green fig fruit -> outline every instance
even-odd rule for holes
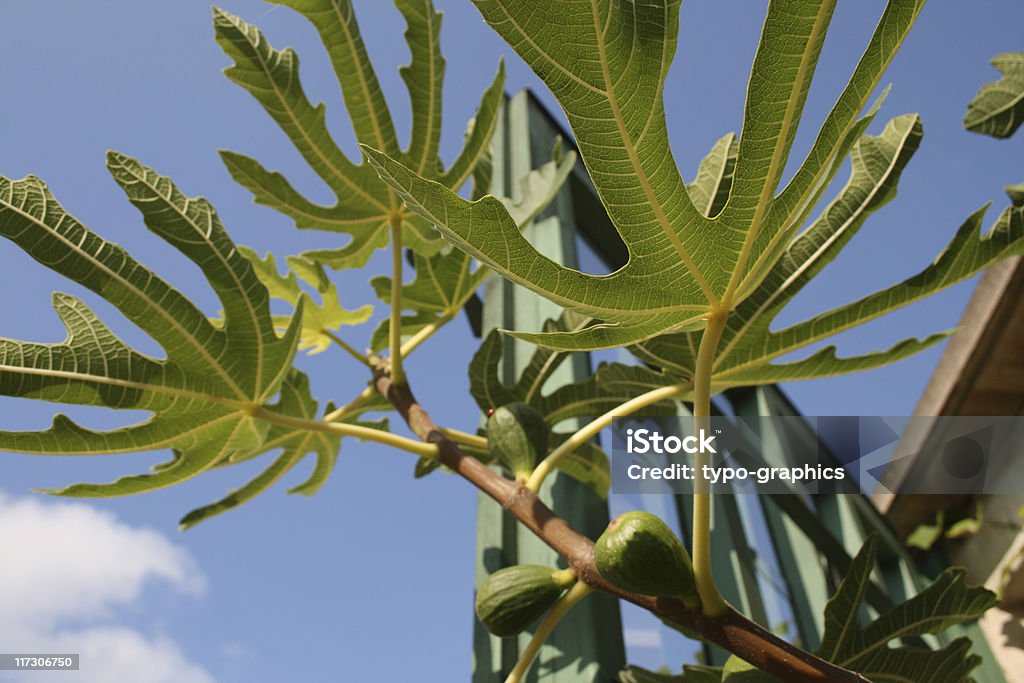
[[[541,458],[546,455],[548,446],[549,428],[542,414],[535,409],[523,403],[516,402],[497,408],[489,417],[487,423],[488,442],[491,453],[518,478],[527,478]]]
[[[604,579],[620,589],[645,595],[679,597],[690,605],[696,600],[696,591],[691,560],[685,548],[669,527],[657,517],[644,511],[632,511],[622,515],[612,521],[595,544],[595,559],[598,570]]]
[[[494,572],[482,583],[477,592],[475,606],[477,616],[490,633],[502,637],[507,637],[520,633],[552,607],[559,598],[566,587],[576,581],[570,571],[535,565],[516,565]]]

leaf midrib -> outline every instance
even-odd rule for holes
[[[611,484],[611,478],[610,473],[603,468],[596,465],[590,460],[575,451],[565,456],[565,460],[570,460],[576,462],[590,472],[596,475],[601,484]]]
[[[97,448],[93,450],[76,450],[74,454],[83,455],[135,453],[141,450],[154,450],[171,447],[176,443],[180,443],[182,439],[211,429],[231,420],[238,419],[242,416],[237,413],[228,413],[181,432],[177,432],[173,435],[160,440],[142,445],[138,444],[121,448],[111,448],[105,444],[103,448]],[[48,455],[54,452],[50,450],[33,450],[24,448],[18,451],[27,454]],[[141,428],[147,423],[143,422],[135,425],[130,425],[127,429]],[[27,434],[22,431],[15,434]]]
[[[428,34],[428,53],[429,75],[427,79],[428,86],[428,106],[427,117],[428,125],[423,133],[424,137],[423,147],[417,171],[420,176],[426,171],[431,151],[429,141],[430,131],[434,124],[434,119],[436,115],[436,102],[435,91],[433,86],[436,78],[435,59],[437,47],[434,26],[433,8],[431,0],[424,0],[423,4]]]
[[[724,372],[715,375],[716,378],[727,378],[739,370],[757,366],[791,352],[881,317],[896,309],[887,304],[879,311],[864,315],[856,316],[846,322],[788,345],[780,349],[773,350],[755,360],[728,367]],[[860,299],[778,331],[769,335],[766,346],[796,328],[809,327],[815,324],[820,324],[821,320],[839,316],[853,310],[855,306],[863,305],[866,300],[881,293],[877,292]],[[936,290],[928,290],[902,301],[896,308],[903,308],[931,296]],[[899,287],[902,283],[896,283],[892,288]],[[881,291],[888,292],[891,288]],[[964,254],[958,254],[959,259]],[[960,280],[967,279],[960,276]]]
[[[472,128],[466,131],[464,146],[453,162],[451,167],[444,172],[438,180],[452,191],[457,191],[463,186],[473,173],[480,160],[489,153],[490,144],[478,144],[476,153],[469,158],[464,158],[476,128],[479,124],[479,118],[485,102],[482,101],[472,124]],[[486,132],[482,137],[486,140],[492,140],[497,124],[498,116],[490,116],[490,123]],[[450,172],[459,167],[459,163],[463,164],[461,174],[453,178]]]
[[[977,616],[977,612],[963,611],[947,612],[941,615],[931,614],[908,623],[897,629],[884,640],[876,640],[862,647],[860,651],[847,657],[840,666],[845,667],[855,660],[895,639],[914,632],[914,630],[925,626],[930,622],[946,622],[961,623]],[[959,580],[963,579],[963,568],[960,574],[945,574],[950,578],[949,585],[933,600],[933,604],[940,604],[949,592],[957,588],[967,588]]]
[[[1009,101],[1006,106],[995,110],[989,115],[981,119],[977,123],[972,122],[972,126],[977,126],[987,123],[998,116],[1012,109],[1024,100],[1024,92],[1022,92]],[[1023,76],[1020,80],[1024,80]]]
[[[819,190],[825,190],[819,185],[836,162],[836,154],[840,145],[835,144],[826,161],[822,163],[804,192],[799,198],[790,214],[782,221],[784,228],[773,237],[766,249],[758,258],[751,269],[751,272],[757,272],[763,258],[772,253],[779,240],[788,235],[790,230],[800,227],[793,222],[805,211],[808,215],[820,198],[810,201]],[[870,86],[863,91],[869,93],[873,92],[896,55],[914,23],[912,20],[906,30],[900,36],[894,49],[890,49]],[[836,138],[837,142],[841,142],[858,123],[855,115]],[[915,20],[923,5],[923,1],[915,9]],[[867,94],[861,99],[860,110],[867,101]],[[794,175],[794,179],[799,178],[800,170]]]
[[[87,373],[0,364],[0,371],[18,375],[28,375],[53,378],[116,387],[160,394],[192,400],[198,400],[225,406],[240,410],[249,404],[247,400],[235,400],[200,392],[163,385],[159,385],[108,377]]]
[[[339,231],[346,232],[364,226],[368,223],[374,223],[369,226],[372,231],[379,228],[382,214],[372,215],[358,218],[348,219],[337,218],[329,216],[322,216],[291,203],[277,193],[275,188],[259,182],[253,174],[244,171],[237,165],[233,167],[235,171],[242,173],[252,182],[260,187],[269,195],[282,205],[292,214],[300,215],[315,222],[337,226]],[[325,207],[310,203],[310,205],[320,208],[326,212],[340,208],[340,203],[336,203],[334,207]]]
[[[364,71],[364,66],[356,50],[354,41],[347,23],[341,13],[339,2],[330,2],[345,37],[344,45],[348,48],[354,67],[355,74],[363,96],[363,101],[367,107],[376,142],[382,150],[387,150],[388,146],[385,142],[373,101],[370,95],[368,79]],[[376,205],[386,212],[398,208],[397,198],[392,188],[388,185],[387,190],[390,207],[386,206],[375,201]]]
[[[529,404],[535,395],[539,394],[541,388],[548,378],[548,374],[551,370],[552,365],[559,361],[565,352],[549,351],[549,355],[539,369],[533,381],[529,387],[524,397],[523,402]],[[591,323],[593,319],[588,317],[583,319],[576,325],[570,329],[566,329],[567,332],[575,332],[582,329]]]
[[[914,620],[903,627],[898,629],[887,638],[874,641],[864,647],[858,652],[844,660],[839,665],[845,668],[860,658],[884,646],[892,640],[913,632],[917,628],[925,626],[930,622],[942,623],[948,621],[961,622],[976,617],[977,613],[969,612],[957,612],[944,615]],[[951,590],[957,585],[952,582],[935,601],[939,602]]]
[[[971,122],[970,127],[975,128],[987,124],[999,116],[1011,110],[1024,100],[1024,91],[1021,91],[1004,106],[993,110],[976,121]],[[983,96],[991,96],[996,94],[993,90],[1005,91],[999,84],[1004,80],[1020,80],[1024,83],[1024,62],[1017,67],[1021,70],[1020,74],[1000,70],[1002,74],[1001,78],[997,81],[986,86],[987,90]],[[977,111],[977,108],[972,107],[972,111]]]
[[[240,399],[247,399],[245,393],[201,343],[171,315],[143,292],[120,275],[67,239],[60,233],[35,217],[12,204],[6,204],[9,208],[42,228],[64,244],[71,250],[81,255],[96,267],[104,272],[127,289],[133,292],[172,327],[180,332],[211,368]],[[47,203],[45,194],[43,198],[44,210]]]
[[[730,149],[735,139],[735,135],[730,133],[728,137],[728,141],[724,146],[723,154],[717,175],[711,187],[711,191],[708,192],[707,205],[701,213],[706,217],[710,217],[710,213],[713,207],[722,183],[726,175],[726,170],[729,164]]]
[[[870,582],[870,568],[868,568],[863,580],[858,582],[858,588],[854,596],[848,603],[854,608],[847,610],[847,618],[843,621],[841,629],[830,652],[821,654],[825,659],[831,661],[838,655],[845,643],[846,637],[856,626],[856,622],[859,610]]]
[[[299,131],[303,139],[316,155],[333,173],[335,177],[371,204],[386,213],[388,207],[372,196],[363,188],[358,185],[337,167],[331,160],[326,157],[321,149],[321,145],[312,140],[305,128],[299,121],[273,76],[266,61],[260,51],[254,47],[253,51],[257,58],[272,87],[275,94],[285,110],[295,129]],[[248,42],[243,33],[243,38]]]
[[[500,8],[509,23],[516,27],[522,40],[528,44],[541,56],[550,64],[565,76],[579,85],[593,92],[601,95],[608,96],[607,91],[597,87],[584,80],[563,65],[535,42],[524,29],[509,12],[501,0],[496,0],[495,5]]]
[[[330,2],[339,25],[345,35],[345,45],[348,49],[353,64],[356,77],[362,91],[363,101],[366,105],[370,115],[369,117],[374,130],[375,140],[382,150],[387,149],[377,116],[372,104],[373,102],[369,92],[369,84],[364,72],[362,61],[356,51],[354,41],[346,20],[341,14],[340,2]]]
[[[714,362],[713,367],[718,367],[724,361],[750,328],[759,321],[762,314],[772,304],[808,269],[812,267],[817,258],[848,230],[851,225],[864,215],[885,182],[889,178],[901,156],[902,148],[915,128],[910,125],[896,146],[898,150],[881,176],[883,182],[875,184],[865,201],[861,203],[860,208],[827,240],[789,277],[778,287],[772,293],[769,297],[746,321],[720,353]],[[841,197],[848,187],[852,187],[853,175],[837,196]]]
[[[183,208],[178,206],[172,195],[173,187],[168,183],[168,193],[164,194],[156,185],[148,182],[144,171],[141,176],[135,172],[137,168],[121,163],[122,167],[142,184],[147,187],[186,222],[192,227],[229,276],[236,287],[252,325],[253,340],[256,352],[255,369],[255,378],[253,388],[253,398],[260,397],[264,388],[262,384],[266,342],[259,336],[260,324],[258,315],[237,272],[232,268],[223,254],[210,240],[214,228],[215,214],[212,207],[208,205],[205,212],[207,225],[205,229],[194,221]],[[182,194],[182,198],[188,204],[198,204]],[[225,330],[231,321],[225,320]]]
[[[762,228],[764,215],[771,204],[775,190],[780,179],[786,155],[785,150],[788,144],[792,127],[800,121],[794,121],[799,99],[808,75],[808,71],[812,70],[811,55],[818,43],[818,39],[824,27],[827,11],[832,1],[821,2],[812,30],[808,37],[798,70],[790,92],[785,113],[766,176],[750,227],[745,238],[723,299],[729,301],[745,279],[744,270],[754,244]]]
[[[639,311],[634,308],[624,307],[610,307],[605,305],[585,304],[588,313],[601,314],[596,316],[628,324],[631,319],[648,319],[655,315],[691,311],[698,315],[680,320],[672,329],[688,324],[705,313],[708,306],[690,303],[652,306]],[[545,292],[544,296],[556,303],[571,307],[578,304],[575,300],[547,289],[542,285],[538,285],[515,273],[503,265],[498,265],[497,269],[507,278],[528,288],[540,288]],[[414,210],[433,224],[443,226],[449,223],[447,216],[440,216],[417,200],[412,194],[405,190],[406,194],[404,201],[411,206],[415,206]],[[448,239],[464,246],[459,249],[468,252],[476,258],[488,259],[485,253],[476,249],[471,242],[455,233],[448,235]],[[584,275],[594,280],[606,281],[619,276],[617,273],[602,276]],[[397,183],[401,182],[383,165],[378,167],[378,172],[387,174],[390,179]],[[496,197],[489,195],[471,203],[475,205],[492,200],[501,204]],[[448,208],[446,204],[443,208],[447,213]],[[425,182],[440,184],[429,180]],[[514,220],[509,216],[509,221]]]
[[[696,282],[712,306],[719,300],[683,244],[672,228],[641,164],[633,141],[627,129],[621,112],[611,76],[607,50],[601,25],[597,0],[590,0],[595,39],[605,87],[604,92],[623,143],[636,177],[658,221],[659,226]]]

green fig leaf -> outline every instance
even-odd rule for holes
[[[308,164],[336,197],[332,206],[308,201],[281,173],[270,171],[251,157],[223,150],[222,158],[233,178],[252,193],[256,202],[278,210],[292,219],[298,228],[344,233],[351,237],[343,248],[311,251],[305,256],[333,269],[363,267],[375,250],[387,246],[394,216],[401,215],[402,245],[427,258],[445,246],[439,234],[419,216],[401,213],[398,199],[369,166],[349,160],[331,137],[326,124],[324,104],[311,104],[300,81],[298,56],[291,48],[275,50],[258,28],[221,9],[214,8],[216,39],[233,63],[226,71],[227,77],[250,92],[276,122]],[[412,128],[408,148],[401,151],[388,107],[364,45],[350,0],[273,0],[305,16],[317,30],[330,57],[357,140],[384,150],[455,192],[463,186],[486,155],[503,96],[504,70],[501,64],[493,82],[484,93],[461,152],[446,172],[438,155],[442,99],[441,94],[445,65],[438,46],[442,19],[429,2],[401,0],[396,3],[407,23],[406,37],[413,59],[402,70],[412,105]]]
[[[307,295],[302,313],[299,350],[307,350],[311,356],[325,350],[332,344],[332,337],[343,325],[357,325],[367,321],[373,313],[373,305],[365,305],[355,310],[348,310],[342,306],[335,284],[329,280],[320,265],[302,257],[291,256],[286,259],[289,269],[287,275],[280,275],[274,254],[269,253],[262,259],[256,251],[240,246],[240,251],[252,264],[257,276],[267,289],[271,297],[285,301],[294,307],[304,294],[299,281],[313,287],[322,299],[322,303],[318,304]],[[279,330],[287,326],[290,316],[274,315],[273,320]]]
[[[47,267],[101,296],[161,346],[167,356],[161,361],[128,347],[80,298],[55,292],[54,307],[68,333],[64,342],[52,344],[0,339],[0,395],[109,409],[147,411],[149,416],[137,424],[107,431],[88,430],[59,413],[48,430],[0,432],[0,450],[47,455],[103,454],[172,449],[175,457],[149,473],[124,477],[108,484],[76,484],[52,493],[71,496],[100,497],[134,494],[178,484],[210,469],[245,460],[269,451],[282,450],[282,455],[254,481],[225,500],[196,512],[182,522],[187,526],[243,502],[266,488],[306,455],[315,454],[317,463],[310,479],[295,490],[310,493],[327,477],[338,449],[338,439],[307,428],[317,411],[305,377],[291,368],[300,338],[305,296],[295,298],[296,314],[286,325],[270,316],[270,293],[230,238],[207,200],[185,197],[170,180],[127,156],[111,152],[108,156],[109,172],[142,214],[148,228],[196,264],[209,282],[223,308],[222,324],[213,323],[196,305],[120,247],[105,240],[70,216],[37,177],[14,181],[0,177],[0,233]]]
[[[923,134],[919,118],[910,114],[891,120],[879,136],[864,135],[853,145],[851,174],[847,184],[811,225],[794,240],[761,285],[729,318],[714,365],[712,384],[715,391],[741,386],[824,377],[882,366],[913,354],[946,338],[948,332],[900,342],[886,350],[848,358],[838,357],[833,346],[826,347],[801,360],[779,363],[773,361],[923,298],[971,276],[1000,259],[1024,252],[1024,211],[1019,207],[1007,207],[987,233],[980,233],[984,210],[975,213],[959,230],[946,249],[929,267],[900,283],[846,305],[783,329],[771,330],[773,320],[803,287],[837,256],[870,215],[894,198],[899,177],[918,147]],[[663,335],[634,345],[630,350],[644,362],[662,369],[678,381],[691,381],[700,339],[699,332]]]
[[[282,451],[269,466],[248,483],[216,502],[193,510],[181,519],[180,525],[183,530],[236,507],[254,498],[265,491],[309,454],[315,454],[316,460],[313,472],[304,482],[291,488],[288,492],[311,495],[317,491],[329,477],[340,449],[340,437],[322,432],[302,431],[273,424],[263,444],[249,453],[240,454],[229,464],[277,450]],[[317,402],[310,396],[308,377],[293,369],[282,386],[280,399],[274,410],[312,420],[317,418]]]
[[[603,500],[607,498],[611,483],[610,460],[606,452],[593,442],[587,442],[559,460],[557,467],[559,471],[578,481],[592,490]],[[552,448],[557,448],[569,438],[569,434],[553,432],[550,438]]]
[[[965,570],[961,568],[948,568],[928,587],[912,598],[881,615],[866,626],[860,626],[858,619],[875,562],[876,540],[872,535],[854,559],[849,571],[826,606],[824,635],[817,654],[844,667],[857,671],[873,681],[928,681],[936,683],[962,683],[980,662],[979,656],[969,653],[970,641],[961,637],[936,651],[917,646],[888,647],[893,639],[940,633],[952,626],[978,617],[999,602],[994,594],[982,587],[971,587],[964,584]]]
[[[537,409],[551,425],[576,417],[598,416],[647,390],[624,381],[616,383],[607,377],[601,382],[601,375],[606,366],[602,366],[595,375],[576,383],[562,386],[546,394],[542,391],[546,381],[569,358],[569,354],[542,348],[536,350],[514,385],[509,387],[501,380],[500,369],[505,342],[497,330],[492,330],[484,340],[470,364],[470,392],[483,412],[518,400]],[[567,310],[558,320],[548,320],[543,328],[549,333],[570,331],[586,325],[587,320]],[[648,415],[675,415],[675,406],[669,400],[648,407]],[[610,372],[633,372],[620,369],[617,363]]]
[[[964,120],[964,125],[967,130],[997,138],[1008,138],[1014,134],[1024,120],[1024,52],[999,54],[990,63],[1003,74],[999,80],[984,85],[976,96],[969,104]]]
[[[606,348],[639,342],[665,333],[701,330],[709,312],[738,306],[755,291],[781,257],[864,125],[858,116],[920,10],[923,0],[891,0],[848,84],[825,121],[810,152],[785,189],[779,186],[835,2],[770,2],[748,89],[745,121],[738,142],[725,137],[693,183],[685,185],[673,159],[667,131],[662,91],[677,43],[679,0],[664,0],[625,7],[614,0],[597,0],[569,5],[512,0],[474,0],[483,17],[548,85],[566,114],[595,187],[630,255],[626,265],[607,276],[589,275],[553,262],[537,252],[520,234],[502,203],[490,197],[468,202],[383,149],[363,145],[368,160],[414,212],[439,228],[454,244],[505,277],[561,305],[601,322],[575,332],[552,335],[515,333],[520,338],[562,350]]]

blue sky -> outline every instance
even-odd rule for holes
[[[167,454],[60,460],[0,455],[0,523],[37,524],[21,552],[38,560],[41,546],[51,542],[52,562],[69,574],[51,579],[101,596],[85,607],[55,612],[32,638],[99,628],[166,657],[168,673],[133,680],[237,681],[324,680],[466,680],[470,666],[471,594],[475,494],[465,483],[441,474],[415,483],[410,456],[363,444],[345,443],[334,477],[314,499],[285,496],[282,485],[244,508],[180,535],[175,524],[185,511],[217,498],[256,472],[252,465],[209,474],[174,490],[123,500],[77,503],[65,520],[46,498],[28,504],[26,491],[80,481],[104,481],[143,470]],[[285,174],[316,198],[325,192],[256,101],[220,74],[228,60],[213,41],[209,5],[199,1],[6,0],[0,10],[0,57],[5,66],[0,173],[11,178],[37,173],[69,211],[99,233],[123,245],[213,313],[215,299],[187,262],[151,235],[102,166],[105,149],[122,150],[174,179],[185,193],[209,197],[237,242],[285,254],[334,243],[332,236],[295,232],[284,217],[251,203],[249,194],[232,182],[215,153],[221,147],[252,155]],[[1020,50],[1024,5],[1012,1],[931,2],[885,79],[895,85],[875,126],[905,112],[921,112],[926,138],[901,183],[899,197],[872,219],[842,257],[782,315],[787,321],[818,312],[910,275],[932,260],[970,211],[994,201],[990,220],[1006,204],[1001,185],[1023,179],[1021,138],[1002,143],[962,131],[963,107],[981,84],[996,77],[987,60],[999,51]],[[692,0],[683,4],[681,45],[665,93],[674,150],[687,178],[715,139],[741,126],[742,98],[764,4],[750,0]],[[443,153],[449,160],[502,54],[508,64],[508,91],[533,86],[554,110],[556,106],[529,71],[481,21],[469,2],[437,0],[445,15],[442,39],[448,60]],[[909,414],[940,353],[937,348],[884,370],[786,387],[806,414]],[[63,334],[48,300],[53,289],[83,294],[4,242],[0,244],[0,336],[56,342]],[[478,418],[467,396],[466,364],[475,347],[460,319],[412,358],[407,367],[420,397],[440,423],[471,430]],[[311,27],[292,11],[255,0],[225,0],[221,6],[260,26],[276,47],[297,46],[309,99],[327,102],[329,125],[344,149],[355,149],[327,59]],[[798,161],[866,41],[883,3],[879,0],[840,3],[794,151]],[[355,0],[358,17],[401,136],[408,130],[408,105],[397,67],[408,61],[401,18],[390,2]],[[841,352],[866,351],[956,325],[971,290],[968,284],[841,338]],[[88,549],[61,540],[68,527],[90,534],[121,530],[103,551],[116,558],[137,544],[135,534],[153,534],[163,560],[134,566],[128,593],[85,583]],[[307,363],[320,397],[345,401],[365,380],[359,366],[341,353],[329,352]],[[0,428],[43,427],[53,407],[0,398]],[[350,308],[374,300],[367,279],[387,266],[381,254],[366,272],[337,275],[343,302]],[[8,652],[42,608],[26,601],[19,622],[0,620],[0,650]],[[158,350],[91,294],[99,313],[143,351]],[[35,576],[39,563],[0,558],[0,576]],[[93,427],[119,424],[103,411],[81,410],[74,414]],[[657,664],[662,655],[650,647],[633,650],[641,661]],[[372,324],[345,334],[358,346],[366,343]]]

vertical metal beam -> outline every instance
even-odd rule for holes
[[[616,600],[596,593],[575,608],[559,625],[542,650],[527,680],[542,683],[593,683],[614,680],[625,661],[620,611]],[[521,92],[506,102],[493,143],[494,169],[493,191],[517,197],[519,178],[548,160],[558,129],[528,92]],[[481,494],[478,503],[477,547],[477,582],[501,567],[519,563],[555,566],[560,561],[556,553],[518,524],[495,503]],[[485,284],[483,332],[499,327],[539,330],[545,319],[557,317],[561,310],[543,298],[495,276]],[[608,523],[607,504],[576,481],[558,474],[548,478],[539,495],[583,534],[596,538]],[[576,184],[566,186],[552,204],[524,234],[543,253],[571,267],[577,264],[572,189]],[[529,641],[529,632],[516,639],[497,639],[475,623],[473,683],[501,683],[517,661],[518,652]],[[533,347],[505,337],[502,373],[504,381],[513,383],[533,354]],[[562,365],[549,381],[555,385],[579,381],[591,374],[587,356],[580,354]]]
[[[783,580],[786,586],[795,625],[803,646],[813,650],[819,645],[823,628],[823,613],[829,590],[825,569],[821,562],[819,550],[808,536],[802,532],[792,519],[776,506],[768,504],[762,506],[769,533],[769,540],[780,567]],[[734,392],[728,396],[737,416],[770,416],[780,414],[769,393],[763,387],[750,390]],[[783,465],[781,454],[789,451],[789,435],[775,429],[773,433],[760,435],[766,451],[765,456],[770,465]],[[779,462],[773,462],[777,455]]]

